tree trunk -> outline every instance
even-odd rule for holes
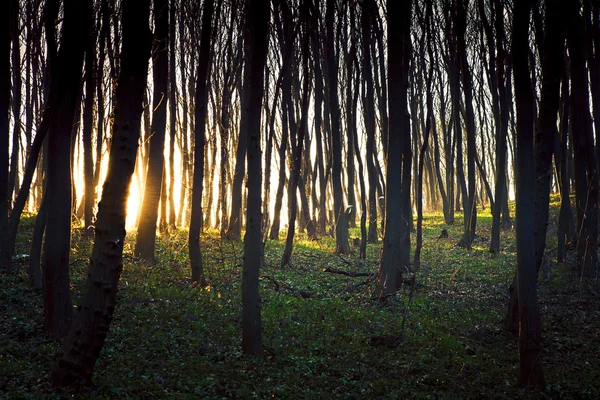
[[[148,25],[149,15],[149,0],[123,0],[123,41],[121,57],[121,69],[116,92],[116,107],[114,111],[113,137],[109,159],[108,173],[103,188],[102,199],[99,204],[94,243],[87,280],[79,309],[72,326],[62,348],[53,376],[55,385],[65,387],[81,384],[90,385],[94,366],[103,346],[116,305],[118,283],[123,266],[122,254],[125,237],[126,204],[137,151],[144,94],[152,43],[152,35]]]
[[[583,23],[581,19],[579,2],[569,2],[568,13],[567,39],[570,58],[571,76],[571,120],[572,138],[575,160],[576,188],[577,218],[578,222],[577,227],[578,236],[577,241],[577,261],[581,272],[584,276],[591,277],[597,276],[598,270],[597,244],[598,240],[598,203],[599,189],[597,163],[595,157],[592,123],[590,114],[588,84],[588,73],[586,68],[584,50],[581,44],[584,43]]]
[[[336,10],[336,4],[335,0],[327,0],[326,7],[326,48],[327,72],[329,87],[329,102],[331,117],[331,133],[332,141],[331,143],[333,158],[331,175],[333,184],[335,229],[336,243],[336,253],[341,254],[347,254],[350,250],[348,240],[348,227],[343,198],[343,192],[341,180],[342,170],[342,157],[340,123],[340,110],[338,96],[338,64],[334,46],[334,22]]]
[[[51,114],[48,136],[48,154],[53,154],[48,160],[48,184],[47,188],[48,204],[48,216],[46,224],[46,238],[43,249],[44,325],[46,331],[51,333],[56,337],[63,337],[67,333],[71,323],[72,306],[69,277],[70,236],[71,232],[71,133],[77,105],[80,100],[80,81],[83,64],[85,44],[82,40],[87,38],[91,21],[91,0],[70,0],[65,3],[65,10],[60,51],[58,55],[57,64],[51,85],[50,101],[54,110]]]
[[[207,81],[210,74],[209,67],[213,9],[214,0],[205,0],[202,21],[202,30],[197,77],[197,83],[195,95],[195,132],[194,165],[191,214],[189,234],[189,252],[192,282],[196,282],[203,287],[207,285],[204,277],[200,239],[202,224],[202,197],[204,173],[205,143],[205,125],[207,110],[207,98],[208,86]]]
[[[513,31],[512,42],[516,103],[517,101],[517,182],[517,195],[516,199],[517,215],[516,225],[517,245],[517,289],[519,300],[519,349],[520,369],[518,381],[519,386],[535,387],[541,389],[545,388],[544,377],[541,362],[541,326],[537,296],[537,272],[535,263],[534,240],[534,190],[535,186],[534,165],[534,137],[533,133],[534,121],[534,105],[529,66],[527,61],[529,25],[529,17],[532,1],[515,2],[513,17]]]
[[[475,176],[475,160],[476,154],[475,131],[475,125],[473,107],[472,80],[467,56],[466,39],[465,41],[467,12],[468,0],[459,0],[457,11],[456,25],[457,35],[457,49],[460,66],[460,74],[462,82],[466,114],[467,158],[468,186],[466,196],[463,200],[465,204],[464,210],[464,216],[465,232],[461,241],[462,244],[469,248],[475,236],[477,218]]]
[[[243,309],[242,328],[242,351],[246,354],[259,356],[262,352],[261,325],[261,310],[258,286],[259,270],[262,255],[261,232],[261,181],[262,177],[260,140],[261,110],[263,97],[264,71],[268,43],[267,36],[270,11],[268,0],[257,0],[246,4],[246,17],[244,31],[244,51],[245,55],[244,78],[242,96],[242,115],[240,132],[246,134],[248,143],[247,150],[248,172],[247,177],[248,195],[246,217],[246,231],[244,239],[244,260],[242,280],[242,299]]]
[[[310,78],[309,63],[309,49],[308,16],[306,0],[304,0],[302,8],[302,18],[306,28],[302,44],[302,63],[304,79],[303,78],[301,120],[298,127],[298,131],[295,135],[291,137],[292,143],[295,141],[293,160],[293,167],[290,176],[288,195],[289,211],[289,226],[284,250],[281,263],[281,267],[289,265],[290,260],[292,253],[293,240],[295,232],[295,226],[297,210],[297,199],[296,192],[299,183],[302,161],[303,146],[308,129],[308,109],[310,97],[309,76]],[[314,239],[314,224],[311,231]],[[304,181],[300,183],[304,186]]]
[[[378,243],[377,215],[377,195],[376,191],[378,178],[374,163],[374,158],[376,157],[375,136],[375,112],[374,95],[373,76],[371,66],[371,60],[370,45],[372,16],[375,8],[373,2],[368,0],[363,3],[361,23],[363,50],[362,65],[363,75],[366,86],[366,91],[364,99],[364,116],[366,136],[366,162],[369,185],[369,193],[368,197],[369,203],[369,224],[367,240],[370,243]]]
[[[12,8],[10,2],[5,1],[0,4],[0,13],[3,23],[0,24],[2,31],[0,38],[0,138],[0,258],[0,269],[7,271],[11,271],[11,264],[12,248],[8,249],[9,243],[6,236],[7,232],[9,202],[8,193],[9,157],[9,128],[11,75],[10,70],[10,43],[11,39],[10,26],[10,11]],[[6,257],[7,252],[11,256]]]
[[[153,101],[153,113],[151,131],[152,136],[149,138],[150,146],[144,192],[134,253],[151,263],[155,262],[155,250],[156,232],[159,214],[159,204],[163,182],[166,178],[164,174],[165,164],[164,151],[165,143],[168,79],[168,55],[167,51],[169,24],[169,0],[154,0],[154,22],[155,26],[153,56],[153,82],[154,86]]]
[[[95,197],[92,145],[93,115],[95,88],[95,76],[94,72],[95,64],[95,30],[91,28],[86,47],[84,79],[85,81],[85,93],[82,136],[84,164],[84,227],[86,230],[86,236],[91,238],[93,235],[92,222],[93,224],[93,208]]]
[[[13,122],[12,150],[10,161],[10,167],[8,179],[8,195],[9,209],[12,202],[13,194],[15,190],[15,185],[18,185],[19,157],[19,139],[21,135],[21,120],[20,113],[21,109],[22,85],[21,64],[20,27],[19,16],[20,12],[19,1],[11,0],[4,0],[10,3],[10,11],[8,14],[10,17],[10,26],[12,46],[12,100]]]
[[[410,33],[412,2],[402,2],[387,0],[388,20],[387,30],[388,36],[388,69],[389,113],[389,135],[386,178],[385,217],[383,247],[379,267],[377,287],[375,292],[376,296],[385,296],[393,294],[397,289],[397,283],[407,265],[402,265],[402,260],[411,256],[402,254],[406,249],[403,245],[404,238],[409,235],[406,224],[402,221],[402,217],[406,215],[402,199],[405,186],[403,186],[403,168],[410,168],[410,164],[403,164],[403,155],[410,149],[406,149],[405,137],[409,135],[409,131],[406,120],[408,75],[409,61],[411,54]]]

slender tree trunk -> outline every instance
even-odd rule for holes
[[[306,28],[302,44],[302,63],[304,79],[303,78],[301,120],[295,137],[291,137],[292,142],[295,142],[293,158],[293,167],[290,175],[290,179],[288,195],[289,217],[289,226],[284,250],[281,263],[282,267],[289,265],[292,252],[293,241],[295,232],[295,226],[297,210],[297,199],[296,192],[299,183],[302,161],[303,146],[308,129],[308,109],[310,97],[309,76],[309,37],[307,23],[308,13],[306,0],[304,0],[302,8],[305,27]],[[314,238],[314,225],[311,232]],[[304,185],[304,181],[300,184]]]
[[[534,104],[529,67],[527,62],[529,23],[531,1],[515,2],[513,17],[513,28],[512,45],[514,64],[515,91],[517,106],[517,196],[516,200],[517,214],[516,226],[517,242],[517,283],[519,302],[519,350],[520,368],[518,382],[519,386],[535,387],[543,389],[545,385],[541,361],[541,324],[537,299],[537,272],[535,262],[534,239],[534,190],[535,186],[534,165]]]
[[[177,115],[177,85],[176,62],[176,54],[175,50],[176,38],[176,12],[175,8],[176,0],[171,0],[171,4],[169,10],[169,92],[169,133],[170,137],[169,158],[169,176],[168,207],[169,211],[168,216],[168,226],[175,229],[176,223],[176,215],[174,193],[175,195],[175,160],[174,158],[175,150]]]
[[[121,57],[121,70],[117,87],[113,127],[113,138],[110,152],[108,172],[103,188],[96,224],[94,245],[90,261],[88,275],[80,306],[69,333],[64,342],[53,376],[55,385],[65,387],[81,384],[90,385],[94,366],[103,346],[116,305],[118,283],[123,267],[122,255],[125,236],[126,205],[131,179],[134,169],[140,129],[143,101],[152,42],[152,35],[148,26],[149,14],[149,0],[123,0],[123,41]]]
[[[153,106],[153,112],[150,142],[150,150],[148,156],[148,166],[146,174],[144,193],[134,253],[151,262],[155,262],[155,250],[156,232],[159,214],[159,204],[163,182],[166,179],[164,173],[165,166],[164,151],[165,144],[168,78],[168,55],[167,51],[169,24],[169,0],[154,0],[154,22],[155,26],[153,56],[153,78],[154,83]]]
[[[264,71],[268,43],[267,38],[270,9],[268,0],[259,0],[246,3],[245,13],[246,17],[244,31],[244,47],[245,55],[244,78],[242,96],[242,116],[240,132],[246,133],[248,141],[247,151],[248,169],[247,179],[248,189],[248,196],[246,216],[247,220],[244,241],[244,260],[242,280],[242,300],[243,308],[242,329],[242,351],[247,354],[259,356],[262,351],[260,298],[258,289],[259,267],[262,263],[261,226],[261,181],[262,177],[260,139],[261,110],[263,97]]]
[[[11,37],[10,20],[11,22],[10,12],[12,8],[9,1],[2,1],[0,7],[0,13],[2,20],[0,38],[0,258],[0,269],[7,271],[11,271],[11,264],[12,248],[8,248],[9,242],[6,237],[7,231],[9,202],[8,189],[9,161],[9,128],[11,75],[10,70],[10,47]]]
[[[70,236],[71,232],[71,133],[77,105],[80,100],[80,82],[84,56],[85,43],[91,23],[91,0],[71,0],[65,2],[65,16],[63,22],[61,45],[54,76],[52,77],[50,101],[54,110],[51,114],[48,136],[48,154],[53,154],[48,160],[48,215],[46,225],[46,238],[43,249],[44,324],[45,330],[58,338],[66,335],[71,324],[72,306],[69,277]]]
[[[333,162],[332,165],[332,177],[334,197],[334,211],[336,243],[336,253],[343,254],[349,253],[350,250],[348,242],[348,228],[347,221],[343,199],[343,193],[341,181],[342,169],[342,160],[340,122],[340,110],[338,96],[338,64],[334,46],[334,22],[336,10],[336,4],[335,0],[327,0],[326,9],[326,49],[327,71],[329,87],[329,101],[331,117],[331,129]]]
[[[204,277],[200,239],[202,224],[202,196],[204,173],[205,141],[204,137],[207,106],[208,79],[210,74],[209,67],[209,62],[211,43],[212,20],[214,4],[213,0],[205,0],[202,21],[202,30],[197,77],[197,83],[195,95],[195,130],[194,167],[192,197],[191,201],[192,205],[189,234],[189,252],[192,282],[196,282],[202,286],[206,286],[206,281]]]
[[[556,124],[560,99],[560,85],[562,70],[565,35],[564,26],[562,22],[564,11],[561,6],[561,0],[549,0],[546,5],[546,27],[543,45],[541,102],[540,100],[538,128],[535,133],[535,200],[534,233],[536,270],[539,271],[543,261],[549,214],[550,190],[552,174],[552,158],[557,128]]]
[[[18,185],[19,157],[19,141],[21,134],[21,116],[22,86],[21,63],[20,28],[19,16],[20,12],[19,1],[11,0],[4,0],[9,2],[11,11],[7,14],[10,16],[10,24],[12,47],[12,101],[13,123],[12,150],[10,160],[10,167],[8,179],[8,195],[9,209],[12,202],[13,194],[15,190],[15,185]]]
[[[468,0],[459,0],[457,11],[456,27],[458,40],[457,43],[458,59],[459,59],[466,113],[467,155],[468,186],[466,196],[463,200],[465,204],[464,210],[465,226],[465,233],[462,238],[461,243],[469,248],[475,236],[477,218],[475,176],[475,159],[476,155],[475,132],[475,125],[473,107],[472,80],[467,55],[466,42],[465,38]]]
[[[84,226],[86,230],[86,235],[91,238],[93,235],[93,229],[91,229],[93,221],[93,208],[95,197],[93,162],[92,145],[93,115],[95,88],[95,76],[94,72],[95,64],[95,30],[91,28],[86,47],[84,80],[85,82],[85,92],[82,139],[83,143],[84,161]]]
[[[595,157],[592,122],[590,112],[588,85],[588,73],[586,68],[584,51],[581,45],[584,41],[583,23],[581,19],[579,2],[568,2],[568,14],[567,39],[570,58],[571,76],[571,117],[572,138],[574,151],[576,180],[577,226],[577,261],[582,274],[589,277],[595,277],[598,273],[597,239],[598,233],[598,206],[599,188],[597,164]]]
[[[387,0],[388,20],[387,30],[388,38],[388,80],[389,102],[389,135],[386,178],[385,217],[383,247],[379,267],[377,288],[375,294],[379,296],[392,295],[397,289],[398,277],[402,275],[403,269],[406,265],[402,265],[402,260],[411,256],[400,254],[407,249],[403,246],[404,238],[409,235],[406,224],[402,221],[402,217],[406,215],[403,209],[404,205],[402,198],[404,189],[403,182],[403,169],[411,166],[402,163],[403,155],[410,149],[405,148],[405,137],[409,135],[406,119],[408,74],[410,54],[410,28],[412,5],[410,1],[404,2]]]
[[[377,215],[377,192],[376,194],[378,176],[374,163],[374,158],[376,157],[375,136],[375,110],[374,97],[373,76],[371,66],[370,40],[371,36],[371,25],[375,6],[372,1],[368,0],[363,3],[361,20],[363,51],[362,63],[363,75],[366,86],[366,91],[364,99],[364,116],[366,136],[366,162],[369,185],[369,224],[367,240],[370,243],[378,243]]]

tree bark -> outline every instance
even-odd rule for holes
[[[251,2],[247,2],[245,10],[246,16],[244,31],[244,48],[245,56],[244,77],[242,97],[242,115],[240,132],[247,135],[248,142],[247,151],[248,170],[247,175],[248,195],[246,217],[246,231],[244,239],[244,259],[242,281],[242,300],[243,308],[242,329],[242,351],[246,354],[258,356],[262,353],[261,322],[261,314],[260,297],[258,289],[259,268],[261,264],[262,250],[261,237],[261,181],[262,177],[260,139],[261,110],[263,97],[264,71],[268,43],[267,38],[270,9],[268,0],[257,0]]]
[[[513,14],[513,28],[512,43],[516,102],[517,106],[517,189],[516,205],[517,209],[516,231],[517,239],[517,288],[519,300],[519,350],[520,368],[518,382],[520,386],[534,387],[543,389],[545,385],[541,361],[541,324],[537,299],[537,272],[535,262],[534,239],[534,193],[535,181],[533,159],[534,161],[534,104],[528,60],[528,40],[530,13],[532,0],[516,2]]]
[[[109,158],[108,172],[98,209],[94,244],[90,261],[87,280],[79,309],[68,335],[64,343],[53,375],[55,384],[62,387],[82,384],[90,385],[95,362],[99,356],[111,322],[116,305],[118,283],[123,266],[122,254],[125,237],[126,204],[137,151],[148,69],[148,61],[151,53],[152,35],[148,25],[149,15],[149,0],[123,0],[123,41],[120,65],[121,69],[116,92],[116,107],[114,112],[113,137]]]
[[[6,258],[5,254],[10,252],[12,257],[12,250],[7,248],[9,243],[5,235],[7,230],[9,202],[8,193],[9,157],[9,123],[10,105],[9,101],[10,97],[11,78],[10,69],[10,43],[11,39],[10,28],[10,14],[11,6],[9,1],[3,1],[0,6],[0,13],[2,20],[0,38],[0,236],[0,258],[1,264],[0,269],[7,271],[11,271],[11,262],[10,257]]]
[[[402,198],[404,189],[403,182],[403,169],[410,168],[410,164],[402,164],[403,156],[407,151],[405,137],[410,134],[406,121],[408,73],[411,54],[410,31],[412,5],[411,1],[402,2],[387,0],[388,22],[387,28],[388,40],[388,65],[389,133],[386,179],[385,216],[383,246],[379,267],[377,287],[375,292],[375,296],[386,296],[395,293],[397,289],[397,283],[407,265],[402,265],[402,260],[408,256],[401,253],[407,249],[402,245],[405,237],[409,235],[406,223],[402,221],[402,217],[406,215]]]
[[[208,81],[210,73],[209,68],[209,62],[211,43],[212,20],[214,4],[214,0],[204,0],[202,23],[202,28],[195,98],[195,138],[193,184],[191,203],[191,214],[189,236],[189,252],[192,282],[196,282],[203,287],[207,285],[203,270],[200,237],[202,225],[202,196],[204,175],[205,141],[205,126],[207,110],[207,103]]]
[[[327,72],[329,87],[329,102],[331,117],[331,143],[333,159],[331,176],[332,176],[334,200],[334,210],[336,245],[336,253],[343,254],[347,254],[350,250],[348,240],[348,226],[343,199],[343,192],[341,180],[342,170],[342,157],[340,123],[340,110],[338,96],[338,64],[334,46],[334,22],[336,10],[336,0],[327,0],[326,7],[326,58]]]
[[[63,337],[67,333],[71,323],[72,306],[69,277],[69,267],[71,220],[71,167],[70,160],[72,127],[78,102],[80,101],[80,82],[83,64],[85,46],[91,22],[91,0],[71,0],[65,2],[65,15],[63,23],[61,45],[57,60],[57,67],[51,83],[50,101],[54,110],[51,114],[48,135],[48,154],[53,154],[48,160],[48,184],[47,188],[48,214],[46,225],[46,238],[43,249],[44,323],[45,330],[57,337]]]
[[[149,262],[155,262],[155,249],[156,233],[159,214],[159,204],[164,176],[165,161],[164,152],[165,143],[168,79],[168,55],[167,51],[169,24],[169,0],[154,0],[154,22],[155,26],[153,56],[153,67],[152,71],[154,84],[153,103],[153,113],[151,130],[150,145],[144,192],[137,235],[134,252]]]

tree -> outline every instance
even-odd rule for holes
[[[469,63],[468,61],[465,35],[466,33],[468,0],[458,0],[456,19],[457,43],[457,50],[464,96],[464,103],[466,118],[465,122],[467,138],[467,164],[468,180],[466,198],[463,198],[464,208],[464,220],[465,232],[460,242],[463,246],[470,247],[475,235],[477,216],[476,202],[475,171],[476,143],[475,145],[475,126],[473,106],[472,81]]]
[[[528,60],[529,44],[529,23],[532,0],[516,2],[513,13],[512,43],[517,117],[517,172],[516,213],[517,257],[517,274],[519,305],[519,349],[520,367],[518,383],[522,386],[544,388],[545,384],[541,363],[541,326],[537,296],[537,272],[535,263],[534,240],[534,197],[535,179],[533,162],[534,158],[534,104]]]
[[[90,385],[95,363],[99,355],[109,328],[116,305],[118,283],[123,266],[122,254],[125,237],[126,202],[128,197],[130,184],[134,169],[140,129],[144,95],[148,71],[148,61],[151,53],[152,35],[148,25],[149,15],[149,0],[123,0],[123,37],[119,77],[116,94],[113,127],[113,138],[110,151],[108,173],[103,187],[102,198],[99,204],[95,232],[94,244],[89,265],[88,276],[80,306],[64,343],[53,375],[55,384],[62,387],[78,384]]]
[[[259,268],[261,264],[262,250],[261,237],[261,182],[262,177],[261,160],[261,137],[260,133],[261,111],[263,97],[264,71],[268,42],[267,37],[270,13],[269,0],[252,0],[245,3],[244,46],[245,61],[242,100],[242,118],[239,131],[248,138],[247,159],[248,166],[247,175],[248,195],[246,215],[246,231],[244,239],[244,258],[242,282],[242,300],[243,308],[242,329],[242,351],[247,354],[260,355],[262,351],[260,298],[258,288]]]
[[[571,138],[573,144],[577,219],[577,261],[582,274],[593,278],[598,272],[598,258],[597,254],[598,232],[598,202],[599,192],[598,169],[595,155],[592,123],[590,113],[588,86],[588,74],[583,46],[584,40],[583,24],[580,15],[580,1],[569,1],[567,9],[567,42],[570,56],[571,90],[570,106]]]
[[[282,257],[281,266],[288,266],[291,258],[297,211],[297,202],[296,191],[299,187],[300,173],[302,161],[303,146],[308,129],[308,111],[310,96],[310,89],[309,80],[310,76],[309,65],[309,42],[308,11],[306,1],[303,1],[300,18],[304,28],[304,34],[302,40],[302,67],[303,77],[301,119],[297,130],[291,138],[293,153],[293,159],[292,170],[290,174],[289,191],[289,225],[284,252]],[[314,234],[315,229],[314,226],[309,230],[309,236]]]
[[[0,256],[3,256],[6,250],[4,247],[8,244],[3,234],[6,229],[8,221],[8,208],[9,204],[8,191],[9,157],[9,117],[10,111],[9,106],[11,78],[10,75],[10,11],[11,9],[9,1],[4,1],[0,6],[0,15],[3,15],[2,31],[0,38],[0,146],[0,237]],[[8,260],[9,264],[5,264],[4,256],[0,261],[2,264],[0,269],[5,270],[10,270],[10,260]]]
[[[168,56],[169,6],[169,0],[154,0],[154,21],[155,25],[153,55],[153,80],[154,84],[153,103],[153,113],[148,161],[144,193],[135,247],[135,252],[147,261],[155,262],[155,245],[159,203],[164,176],[165,163],[164,154],[164,147],[166,131],[166,102],[168,86]]]
[[[367,137],[366,148],[366,162],[369,184],[369,214],[368,243],[378,243],[377,216],[377,173],[374,161],[376,157],[375,138],[375,110],[373,80],[372,74],[370,46],[372,15],[374,11],[375,5],[372,1],[364,1],[362,9],[362,16],[361,20],[363,48],[363,61],[362,65],[364,80],[366,84],[366,88],[364,110],[365,129]]]
[[[48,158],[47,208],[46,237],[44,242],[42,262],[43,270],[44,306],[44,328],[57,337],[65,336],[71,324],[72,306],[69,277],[70,236],[71,232],[71,166],[70,161],[71,133],[79,96],[85,46],[81,42],[81,38],[87,38],[91,21],[91,0],[70,0],[65,2],[65,14],[63,23],[61,44],[51,85],[49,105],[52,109],[48,129],[48,152],[54,156]]]
[[[411,167],[403,163],[403,159],[410,150],[406,145],[406,138],[410,131],[406,121],[408,76],[411,53],[410,33],[412,6],[412,1],[400,2],[387,0],[388,14],[388,87],[389,109],[389,134],[386,176],[385,216],[383,246],[379,266],[377,287],[375,294],[379,296],[391,295],[395,292],[401,279],[403,268],[408,267],[407,259],[410,260],[410,241],[406,247],[406,237],[410,234],[405,217],[410,216],[410,211],[404,208],[405,202],[401,201],[407,187],[404,181],[404,170]]]
[[[214,4],[214,0],[205,0],[202,21],[202,30],[199,57],[195,98],[195,132],[194,165],[191,214],[189,234],[189,252],[192,282],[197,282],[202,286],[206,285],[203,271],[200,238],[202,223],[202,197],[204,173],[204,146],[205,142],[204,137],[207,108],[207,98],[208,86],[207,81],[209,74],[209,62],[211,43],[212,20]]]
[[[336,11],[336,0],[327,0],[326,7],[326,57],[327,75],[329,87],[329,94],[328,98],[329,102],[331,123],[331,133],[332,139],[331,143],[333,158],[331,175],[333,184],[334,206],[334,221],[336,240],[336,253],[345,254],[349,252],[347,219],[343,199],[343,194],[341,181],[342,167],[341,141],[340,122],[340,110],[338,96],[338,63],[334,46],[334,22]]]

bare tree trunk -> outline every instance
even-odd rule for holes
[[[65,3],[65,15],[63,23],[61,45],[57,60],[57,67],[51,83],[50,101],[54,110],[51,113],[48,136],[48,154],[53,154],[48,160],[48,184],[47,188],[48,214],[46,225],[46,238],[43,249],[44,325],[46,331],[52,333],[56,338],[66,335],[71,324],[72,306],[69,277],[70,236],[71,232],[71,132],[77,106],[80,101],[80,81],[83,64],[85,44],[80,40],[87,37],[91,23],[91,0],[70,0]]]
[[[244,32],[245,65],[242,98],[242,117],[240,132],[246,133],[248,141],[247,153],[248,167],[248,198],[246,215],[247,219],[244,241],[244,260],[242,282],[242,300],[243,308],[242,329],[242,351],[246,354],[258,356],[262,353],[261,322],[261,313],[260,298],[258,289],[259,267],[262,263],[261,226],[261,181],[262,177],[260,139],[261,110],[263,97],[264,75],[264,69],[268,44],[267,37],[270,9],[268,0],[258,0],[246,3],[246,18]]]
[[[520,369],[518,382],[521,386],[545,388],[544,377],[541,362],[541,326],[537,296],[537,272],[535,263],[534,240],[534,189],[535,185],[534,166],[534,113],[530,74],[527,58],[528,47],[529,17],[532,1],[515,2],[513,17],[513,27],[512,46],[514,62],[515,93],[517,104],[517,197],[516,201],[517,213],[516,227],[517,239],[517,283],[519,302],[519,349]]]
[[[204,174],[205,142],[205,125],[207,110],[207,98],[208,86],[207,82],[210,76],[209,63],[211,44],[211,39],[213,8],[213,0],[205,0],[202,21],[202,30],[197,77],[197,83],[195,95],[195,130],[194,167],[191,215],[189,235],[189,252],[192,283],[196,282],[203,287],[207,285],[203,270],[200,237],[202,225],[202,195]]]
[[[407,265],[402,265],[402,261],[411,256],[402,254],[407,250],[403,243],[409,234],[406,223],[401,220],[406,213],[403,209],[405,205],[402,200],[403,192],[406,188],[403,184],[403,169],[411,166],[402,163],[403,156],[407,150],[404,137],[410,135],[406,120],[408,75],[410,54],[411,54],[410,33],[412,1],[402,2],[387,0],[388,20],[387,30],[388,36],[388,79],[389,101],[389,137],[387,162],[384,235],[382,252],[379,267],[377,288],[375,294],[379,296],[391,295],[397,291],[399,278]]]
[[[151,262],[155,262],[155,250],[156,232],[159,215],[159,204],[163,182],[166,178],[164,174],[165,165],[164,152],[166,124],[166,112],[168,76],[168,55],[167,51],[169,24],[169,0],[154,0],[154,13],[155,33],[153,53],[153,77],[154,84],[152,125],[151,129],[152,135],[149,139],[150,145],[144,192],[134,253]]]
[[[11,21],[10,12],[12,8],[10,2],[5,1],[0,4],[0,13],[3,23],[0,24],[2,30],[0,36],[0,149],[0,260],[0,269],[7,271],[11,271],[11,265],[12,249],[8,248],[9,243],[6,236],[7,232],[9,201],[8,185],[9,167],[9,142],[10,88],[11,84],[10,63],[10,50],[11,34],[10,23]],[[5,254],[10,253],[8,257]]]
[[[338,63],[334,46],[334,22],[336,10],[336,4],[335,0],[327,0],[326,7],[326,48],[327,72],[329,87],[329,102],[331,117],[331,126],[332,148],[333,160],[331,173],[332,177],[334,197],[334,211],[336,243],[336,253],[343,254],[349,253],[350,250],[348,242],[348,228],[347,221],[343,199],[343,193],[341,181],[342,169],[342,160],[340,122],[340,112],[338,96]]]
[[[87,280],[79,309],[69,333],[64,342],[53,376],[54,383],[62,388],[74,385],[90,385],[95,363],[102,349],[116,305],[119,278],[123,268],[123,249],[125,237],[126,204],[134,168],[139,136],[144,94],[146,83],[149,57],[151,53],[152,37],[148,24],[149,16],[149,0],[123,0],[123,41],[121,57],[121,70],[117,87],[113,127],[113,137],[109,159],[108,175],[104,184],[96,224],[94,245],[90,261]]]

